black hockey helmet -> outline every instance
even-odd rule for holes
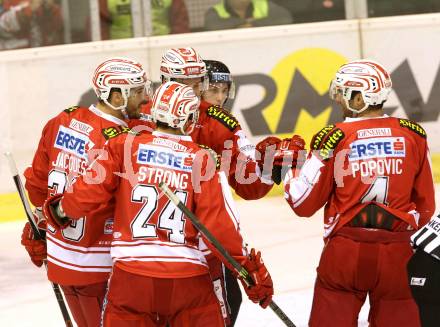
[[[207,74],[210,83],[227,83],[229,87],[228,98],[232,100],[235,96],[235,84],[233,80],[232,76],[228,67],[222,62],[214,60],[204,60],[205,64],[206,64]]]

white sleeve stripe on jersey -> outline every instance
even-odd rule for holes
[[[130,257],[125,257],[121,258],[117,257],[116,259],[115,257],[115,261],[123,261],[128,262],[132,261],[153,262],[173,262],[180,263],[185,262],[200,265],[207,267],[209,266],[207,264],[205,260],[205,262],[201,262],[196,260],[185,258],[174,258],[154,257],[144,257],[146,258],[138,257],[134,258]]]
[[[55,238],[51,235],[48,233],[46,233],[47,240],[49,240],[54,243],[63,248],[81,253],[109,253],[110,251],[110,246],[96,247],[83,247],[74,245],[67,243]]]
[[[323,164],[316,156],[312,154],[310,158],[306,160],[306,161],[301,169],[298,178],[293,177],[291,169],[284,180],[284,183],[290,186],[288,194],[293,205],[295,207],[299,206],[303,201],[307,199],[314,186],[318,181],[321,174],[320,170]]]
[[[224,201],[226,209],[233,223],[236,230],[238,230],[239,221],[239,217],[237,209],[236,209],[234,201],[232,197],[232,194],[229,187],[225,173],[222,171],[218,172],[219,177],[219,181],[221,186],[222,194]]]
[[[163,241],[159,240],[135,240],[131,241],[113,240],[112,243],[112,247],[115,246],[126,246],[147,245],[157,245],[173,247],[177,247],[192,248],[196,250],[199,249],[195,246],[192,246],[188,244],[181,244],[170,242]]]
[[[126,245],[122,246],[113,245],[111,251],[111,256],[114,258],[125,258],[129,257],[134,258],[153,257],[176,258],[185,258],[189,260],[194,260],[202,262],[206,262],[205,257],[200,250],[184,246],[176,247],[164,245],[154,244],[134,244],[131,246]]]
[[[203,252],[204,256],[210,255],[211,251],[206,245],[203,239],[203,238],[200,237],[199,240],[199,244],[198,249]]]
[[[48,237],[47,242],[47,250],[48,256],[50,256],[54,259],[65,263],[73,266],[84,267],[112,267],[112,262],[110,252],[94,252],[84,253],[73,250],[66,249],[53,242]]]
[[[83,272],[92,273],[90,272],[110,273],[112,269],[112,265],[106,268],[102,267],[91,267],[77,266],[62,262],[48,255],[48,261],[55,265],[68,269]]]

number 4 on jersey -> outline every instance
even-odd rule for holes
[[[388,191],[389,177],[387,176],[378,176],[372,184],[368,190],[362,198],[361,202],[363,203],[370,202],[374,201],[381,204],[388,205],[387,199]]]
[[[155,186],[138,184],[133,190],[131,201],[139,203],[145,203],[132,222],[131,225],[132,234],[134,238],[153,238],[157,237],[157,228],[169,230],[169,241],[180,244],[184,244],[185,240],[184,232],[185,220],[183,217],[183,212],[169,201],[159,215],[157,226],[148,222],[157,208],[158,196],[158,192]],[[186,203],[187,196],[187,192],[181,191],[175,191],[175,193],[183,203]]]

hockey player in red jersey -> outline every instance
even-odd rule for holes
[[[215,292],[220,304],[222,314],[225,321],[225,325],[230,327],[234,326],[238,315],[242,300],[242,294],[237,280],[231,270],[224,266],[222,262],[213,253],[206,256]],[[235,86],[230,71],[226,65],[220,61],[210,60],[203,60],[206,66],[207,76],[209,83],[208,89],[203,91],[201,95],[203,100],[211,104],[222,108],[228,98],[234,98],[235,94]]]
[[[255,147],[249,140],[236,118],[222,107],[226,99],[222,93],[226,93],[226,86],[219,84],[221,78],[225,79],[228,92],[227,96],[231,97],[235,95],[234,86],[229,70],[224,64],[217,61],[208,61],[207,65],[193,48],[177,48],[167,50],[162,57],[160,70],[162,82],[175,81],[191,86],[201,99],[199,118],[194,130],[190,135],[195,142],[209,147],[214,150],[221,159],[221,170],[225,172],[230,185],[241,198],[248,200],[254,200],[264,197],[273,187],[271,166],[264,170],[263,161],[267,147],[272,146],[273,150],[277,145],[273,142],[274,138],[265,139],[257,145],[261,155],[256,154]],[[232,279],[228,270],[226,276],[229,281],[228,298],[227,302],[222,288],[223,280],[221,271],[222,265],[217,259],[212,257],[202,242],[200,247],[205,248],[205,253],[208,257],[212,275],[226,325],[233,326],[241,303],[241,295],[236,281]],[[298,151],[304,148],[304,144],[291,142],[291,148],[295,158]]]
[[[50,221],[65,227],[67,216],[76,220],[86,213],[95,211],[104,203],[116,200],[115,218],[111,253],[114,263],[103,318],[104,326],[163,326],[168,323],[172,326],[224,326],[220,310],[208,273],[208,269],[204,255],[198,248],[199,233],[178,208],[161,195],[158,185],[164,181],[224,246],[232,256],[252,272],[256,286],[245,289],[251,299],[264,307],[268,306],[273,293],[272,280],[259,256],[253,250],[248,258],[239,231],[239,222],[224,173],[215,171],[214,156],[194,143],[188,135],[197,121],[199,100],[191,87],[175,82],[166,82],[159,87],[154,96],[152,107],[152,116],[157,125],[157,130],[152,133],[135,134],[128,131],[124,134],[114,135],[107,145],[107,160],[98,158],[91,168],[103,177],[100,183],[88,184],[83,175],[73,186],[73,192],[65,194],[61,201],[56,197],[46,202],[44,211]],[[209,241],[204,242],[216,253]]]
[[[358,314],[368,294],[370,303],[369,326],[419,326],[419,314],[407,284],[406,265],[412,253],[409,241],[412,233],[429,220],[434,211],[434,190],[426,134],[422,127],[412,121],[386,116],[382,108],[390,93],[392,85],[389,73],[380,64],[367,60],[346,63],[338,70],[330,88],[330,95],[341,107],[346,118],[343,122],[325,127],[312,138],[309,156],[296,178],[291,170],[284,180],[286,198],[296,215],[307,217],[312,215],[324,205],[325,245],[318,268],[310,321],[310,326],[357,326]]]
[[[266,172],[262,170],[258,164],[254,146],[249,140],[235,117],[222,108],[202,100],[200,106],[199,120],[191,134],[192,138],[196,143],[206,145],[215,151],[221,158],[221,168],[227,175],[229,184],[241,198],[248,200],[255,200],[263,197],[271,190],[273,183],[270,170]],[[206,66],[199,54],[192,48],[177,48],[167,50],[163,55],[160,69],[162,82],[173,80],[194,87],[197,96],[208,90],[209,83],[206,73]],[[266,152],[266,146],[272,145],[263,140],[258,146],[262,152]],[[303,148],[296,147],[291,149],[296,153]]]
[[[106,61],[97,67],[93,77],[93,87],[99,99],[98,103],[87,108],[73,107],[65,110],[47,123],[43,130],[40,142],[31,166],[25,171],[26,187],[33,205],[41,207],[46,198],[57,193],[63,193],[78,175],[84,174],[89,164],[100,152],[107,140],[128,130],[125,118],[138,117],[141,104],[145,102],[146,88],[149,84],[142,66],[133,60],[125,58],[115,58]],[[113,208],[111,203],[105,203],[103,207],[93,211],[85,211],[83,216],[62,230],[58,230],[48,223],[46,232],[48,273],[48,279],[61,285],[70,309],[78,326],[83,327],[99,325],[103,300],[112,263],[110,252],[110,243],[112,238]],[[33,240],[33,236],[28,222],[22,234],[22,243],[28,251],[34,263],[41,267],[45,254],[46,244],[42,241]]]

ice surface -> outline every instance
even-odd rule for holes
[[[242,232],[248,244],[262,251],[264,259],[271,273],[275,287],[275,301],[279,305],[298,327],[307,325],[311,305],[315,271],[323,245],[322,238],[322,224],[321,211],[311,218],[299,218],[295,216],[285,201],[280,196],[254,201],[236,201],[241,218]],[[1,246],[0,263],[0,326],[17,326],[24,327],[31,326],[58,327],[63,326],[63,321],[50,284],[46,279],[44,268],[38,269],[32,264],[20,242],[23,221],[18,222],[4,223],[0,225],[0,242]],[[236,326],[241,327],[255,327],[282,326],[281,320],[269,309],[265,310],[245,299],[242,306]],[[366,320],[368,305],[365,305],[360,314],[360,326],[367,326]]]

